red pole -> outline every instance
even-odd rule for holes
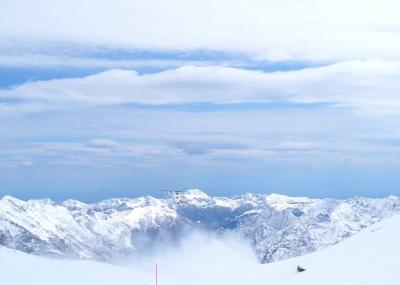
[[[158,266],[156,263],[156,285],[158,285]]]

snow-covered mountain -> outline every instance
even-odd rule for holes
[[[236,232],[245,237],[252,245],[260,261],[265,263],[305,254],[337,243],[368,226],[400,212],[400,199],[393,196],[381,199],[355,198],[346,200],[328,199],[313,199],[301,197],[290,197],[276,194],[266,195],[250,194],[234,197],[211,197],[197,189],[192,189],[181,194],[183,203],[175,204],[170,200],[147,197],[132,199],[111,199],[91,204],[87,204],[73,200],[57,203],[50,200],[36,200],[22,201],[9,196],[3,197],[0,201],[0,245],[39,255],[108,261],[148,252],[159,243],[178,242],[185,238],[186,232],[196,228],[219,234],[229,231]]]
[[[379,284],[392,285],[400,285],[400,276],[398,272],[398,258],[400,254],[400,215],[396,215],[361,231],[352,237],[334,246],[306,255],[268,264],[258,264],[250,252],[240,247],[239,241],[233,242],[225,237],[218,239],[194,239],[189,238],[185,241],[186,245],[176,250],[169,256],[158,257],[148,262],[128,264],[122,267],[91,261],[73,260],[58,260],[39,257],[0,247],[1,284],[20,285],[51,285],[55,284],[62,285],[72,284],[77,285],[96,284],[100,285],[123,284],[154,284],[155,278],[154,263],[158,262],[159,274],[159,285],[182,285],[221,284],[242,285],[249,284],[260,285],[264,284],[279,285],[335,285],[339,284],[348,285],[375,285]],[[301,265],[307,271],[300,273],[296,272],[297,265]]]

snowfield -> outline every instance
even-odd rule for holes
[[[352,237],[332,247],[315,252],[311,254],[279,262],[266,265],[266,271],[265,278],[271,282],[263,284],[295,284],[356,285],[381,285],[400,284],[400,276],[399,272],[400,266],[399,260],[400,252],[400,216],[398,215],[371,226]],[[307,269],[304,273],[294,273],[294,269],[298,264]]]
[[[69,261],[43,258],[4,248],[0,249],[1,284],[20,285],[89,284],[133,284],[141,285],[154,284],[154,263],[158,261],[160,270],[159,285],[186,285],[223,284],[238,285],[251,284],[284,285],[321,285],[396,285],[400,284],[399,264],[400,248],[400,216],[396,215],[392,217],[368,227],[352,237],[338,244],[310,254],[273,263],[263,264],[258,263],[253,251],[245,242],[232,235],[227,235],[222,238],[218,238],[201,234],[196,234],[189,238],[181,246],[162,250],[159,256],[135,262],[122,266],[117,266],[91,261]],[[296,272],[296,265],[304,267],[307,271],[300,273]]]

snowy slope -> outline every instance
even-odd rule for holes
[[[207,284],[216,285],[220,284],[241,285],[249,284],[288,285],[377,285],[381,284],[390,285],[400,285],[399,265],[398,260],[400,253],[400,216],[396,215],[363,230],[354,236],[334,246],[303,256],[268,264],[259,264],[239,241],[233,242],[228,237],[222,240],[214,239],[194,238],[184,246],[175,250],[170,254],[164,254],[156,259],[160,262],[160,285],[182,285],[187,284],[196,285]],[[50,259],[34,256],[4,248],[0,248],[1,284],[23,285],[28,284],[32,285],[69,284],[79,285],[94,284],[106,285],[110,284],[154,284],[153,261],[140,265],[136,263],[125,267],[120,267],[89,261],[70,261]],[[295,267],[299,264],[307,269],[304,273],[297,273]]]
[[[276,194],[264,195],[250,194],[234,197],[211,197],[199,190],[193,189],[183,193],[184,204],[174,205],[169,200],[144,197],[133,199],[111,199],[91,204],[87,204],[73,200],[57,203],[50,200],[35,200],[23,201],[9,196],[3,197],[0,201],[0,245],[38,255],[68,258],[108,261],[147,254],[160,244],[182,241],[186,237],[186,233],[199,228],[210,233],[221,234],[232,231],[241,235],[250,243],[258,258],[262,263],[266,263],[305,254],[337,243],[349,237],[368,226],[400,212],[400,199],[393,196],[381,199],[355,198],[346,200],[328,199],[312,199],[304,197],[290,197]]]
[[[89,261],[71,261],[52,259],[30,255],[25,253],[4,248],[0,248],[0,283],[6,285],[72,285],[86,285],[90,284],[105,285],[117,284],[115,282],[125,282],[128,280],[144,280],[145,273],[126,268],[109,265],[104,263]],[[136,284],[140,285],[140,283],[129,282],[125,284]]]
[[[271,281],[269,284],[296,284],[301,285],[305,284],[346,285],[377,285],[379,284],[392,285],[400,284],[400,276],[399,272],[400,266],[399,260],[400,252],[400,216],[397,215],[382,222],[376,224],[366,229],[337,245],[316,252],[308,255],[290,259],[280,262],[269,264],[267,268],[265,278]],[[302,273],[294,273],[294,269],[299,264],[308,270]]]
[[[400,249],[400,216],[396,215],[361,231],[354,236],[336,245],[307,255],[267,264],[258,264],[252,260],[246,251],[235,246],[231,246],[232,251],[226,250],[230,248],[223,245],[215,247],[211,244],[211,250],[202,255],[184,254],[186,262],[180,261],[174,261],[174,265],[179,269],[179,274],[168,274],[162,278],[166,281],[162,284],[174,285],[185,284],[197,285],[206,284],[219,284],[242,285],[249,284],[258,285],[340,285],[400,285],[399,263]],[[300,273],[296,272],[297,265],[303,266],[307,271]]]

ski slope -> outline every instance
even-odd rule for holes
[[[230,240],[210,240],[206,242],[199,238],[192,239],[192,242],[175,251],[171,251],[158,259],[160,267],[160,285],[175,285],[226,284],[235,285],[254,284],[277,285],[311,285],[315,284],[334,285],[400,285],[399,263],[400,253],[400,216],[396,215],[361,231],[354,236],[336,245],[307,255],[269,264],[259,264],[242,243],[234,243]],[[4,248],[0,248],[0,284],[23,285],[28,284],[32,285],[71,284],[77,285],[90,284],[108,285],[121,283],[142,285],[154,283],[153,261],[141,264],[134,264],[124,267],[89,261],[74,261],[58,260],[43,258]],[[303,266],[307,270],[302,273],[296,273],[296,265]]]

